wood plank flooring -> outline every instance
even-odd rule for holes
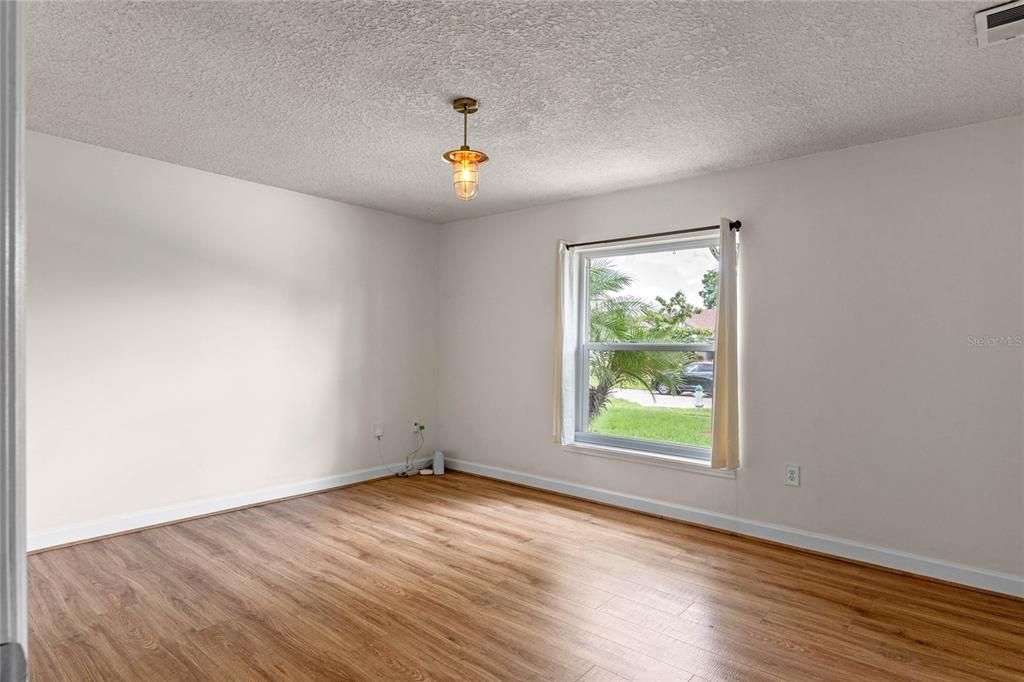
[[[691,526],[462,474],[442,477],[392,478],[37,554],[29,558],[32,681],[195,680],[553,680],[596,682],[616,680],[1024,680],[1024,602],[864,567]]]

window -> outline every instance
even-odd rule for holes
[[[714,399],[714,340],[718,286],[718,236],[656,244],[632,245],[575,250],[577,305],[574,440],[577,442],[710,461],[712,438],[712,406]]]

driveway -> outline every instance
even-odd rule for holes
[[[694,396],[660,395],[637,389],[614,389],[612,396],[637,404],[647,406],[682,408],[694,408]],[[712,405],[712,398],[704,397],[704,409],[710,409]]]

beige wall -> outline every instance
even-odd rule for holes
[[[194,501],[295,483],[379,465],[372,423],[384,421],[386,461],[399,461],[412,447],[411,421],[420,419],[435,427],[437,227],[414,220],[324,200],[31,132],[27,139],[28,249],[28,521],[31,534]],[[424,452],[430,453],[434,432],[431,427]]]
[[[1024,575],[1024,457],[1022,451],[1024,348],[971,346],[969,337],[1024,335],[1022,119],[1017,117],[661,185],[450,224],[441,229],[441,328],[439,401],[442,444],[452,457],[818,533],[995,571]],[[743,468],[734,480],[567,452],[551,441],[555,240],[586,240],[716,223],[720,216],[741,217],[741,352]],[[783,486],[783,467],[788,461],[802,465],[802,487]]]

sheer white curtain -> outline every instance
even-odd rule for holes
[[[717,327],[715,337],[715,365],[713,395],[713,438],[711,466],[716,469],[739,469],[738,386],[737,301],[737,232],[730,228],[731,219],[722,218],[720,228],[720,249]]]
[[[567,444],[572,442],[575,429],[575,401],[574,378],[577,342],[578,272],[577,260],[564,240],[558,243],[557,278],[557,298],[555,310],[554,414],[553,421],[553,437],[556,442]]]

